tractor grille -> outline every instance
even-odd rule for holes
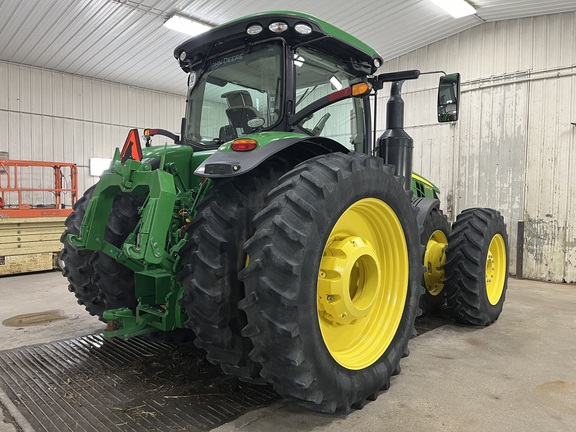
[[[222,374],[219,368],[206,362],[203,354],[190,343],[176,346],[139,337],[125,341],[120,339],[108,340],[99,335],[90,335],[76,339],[0,352],[0,388],[11,402],[12,413],[24,430],[32,428],[37,431],[206,431],[232,420],[251,409],[272,403],[280,398],[270,387],[245,384]]]

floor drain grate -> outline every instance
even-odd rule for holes
[[[206,362],[203,355],[191,343],[175,346],[142,338],[105,340],[101,335],[90,335],[76,339],[0,352],[0,387],[23,417],[37,431],[194,431],[206,431],[231,420],[251,409],[269,404],[280,399],[271,387],[246,384],[222,374],[219,368]]]
[[[232,420],[252,409],[271,404],[280,398],[269,386],[250,385],[224,375],[217,366],[209,364],[204,358],[204,354],[190,343],[173,345],[139,337],[128,340],[116,339],[108,340],[99,335],[89,335],[80,338],[0,352],[0,387],[18,413],[17,417],[24,419],[36,431],[187,431],[206,431]],[[445,313],[438,316],[418,318],[415,329],[421,334],[452,321]]]

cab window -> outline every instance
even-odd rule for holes
[[[340,61],[335,60],[324,54],[313,51],[307,48],[298,48],[295,53],[296,95],[296,112],[319,99],[348,86],[357,81],[357,77],[345,69]],[[297,126],[300,131],[310,135],[328,137],[338,142],[350,150],[360,152],[364,151],[364,101],[359,98],[348,98],[320,109],[301,121]]]

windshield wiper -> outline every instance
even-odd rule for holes
[[[320,85],[317,85],[312,88],[308,88],[296,103],[296,107],[310,94]]]

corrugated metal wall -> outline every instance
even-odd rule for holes
[[[408,69],[459,71],[463,76],[462,109],[461,119],[456,125],[435,123],[435,77],[427,76],[404,85],[407,130],[415,139],[415,170],[439,185],[443,192],[443,207],[452,220],[464,208],[474,206],[492,206],[503,212],[510,232],[511,272],[515,273],[517,220],[525,220],[524,275],[529,278],[576,282],[576,183],[570,174],[576,167],[576,128],[570,124],[576,120],[576,12],[488,23],[476,27],[387,62],[381,71]],[[11,159],[29,159],[74,162],[80,166],[80,188],[84,190],[98,179],[88,176],[89,157],[110,157],[116,146],[121,146],[129,128],[159,127],[178,131],[185,101],[182,96],[141,89],[120,84],[0,61],[0,152],[7,151]],[[384,112],[382,108],[378,128],[384,129]]]
[[[407,129],[415,141],[415,170],[438,184],[442,191],[443,208],[452,220],[464,208],[475,206],[490,206],[504,213],[509,232],[511,273],[516,271],[516,233],[518,220],[525,220],[524,277],[544,280],[576,282],[576,183],[572,174],[576,169],[576,127],[570,123],[576,122],[576,13],[561,14],[484,24],[387,62],[381,70],[388,71],[407,69],[458,71],[462,74],[461,118],[457,124],[437,124],[435,117],[436,77],[425,76],[417,81],[409,81],[404,84]],[[383,114],[377,126],[384,128]]]
[[[73,162],[79,165],[79,188],[82,192],[99,179],[89,176],[89,157],[111,158],[115,148],[122,146],[130,128],[157,127],[178,132],[186,101],[183,96],[152,91],[90,78],[0,61],[0,152],[7,151],[11,159],[18,159],[69,162]],[[182,87],[186,87],[186,75],[182,72]]]

